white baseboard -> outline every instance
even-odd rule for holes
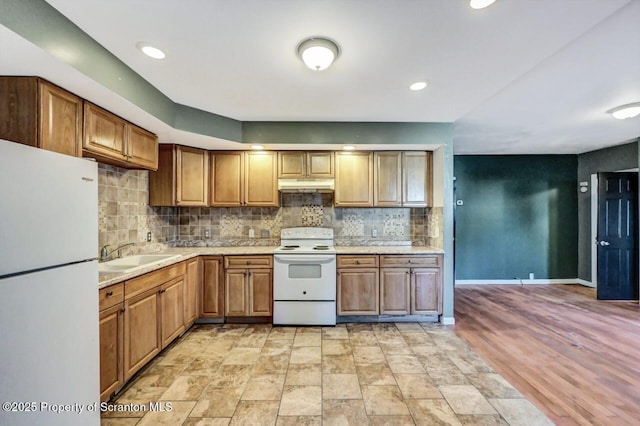
[[[577,279],[577,283],[587,287],[596,288],[597,286],[593,283],[592,282],[580,279]]]
[[[453,317],[446,317],[442,316],[441,318],[440,316],[440,323],[443,325],[454,325],[455,323],[455,318]]]
[[[490,284],[505,285],[542,285],[546,284],[550,285],[557,284],[578,284],[587,285],[588,281],[580,280],[576,278],[574,279],[521,279],[523,280],[515,279],[479,280],[456,280],[454,284],[462,286],[467,285],[486,285]]]

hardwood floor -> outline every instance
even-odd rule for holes
[[[460,286],[455,289],[455,333],[464,340],[499,373],[558,425],[609,425],[640,424],[640,308],[637,302],[605,302],[595,300],[595,290],[577,285],[529,285],[525,286],[501,285],[484,286]]]

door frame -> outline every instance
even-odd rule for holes
[[[590,238],[591,252],[591,282],[589,286],[592,287],[597,288],[598,282],[597,268],[598,262],[597,247],[595,243],[597,239],[598,223],[598,206],[599,202],[598,189],[598,173],[591,174],[591,234]],[[640,168],[633,168],[631,169],[617,170],[611,173],[635,172],[638,173]],[[640,189],[639,191],[639,198],[640,196]]]

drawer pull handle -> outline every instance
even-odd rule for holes
[[[124,313],[125,312],[125,308],[123,306],[120,311]]]
[[[109,297],[113,295],[113,291],[110,291],[106,292],[106,297]]]

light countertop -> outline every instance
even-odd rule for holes
[[[171,259],[134,270],[134,271],[122,273],[99,273],[99,289],[112,285],[179,262],[198,256],[215,255],[259,255],[272,254],[276,246],[235,246],[233,247],[189,247],[169,248],[157,254],[174,254],[179,256]],[[443,250],[438,248],[426,246],[336,246],[337,254],[408,254],[415,255],[424,254],[442,254]]]

